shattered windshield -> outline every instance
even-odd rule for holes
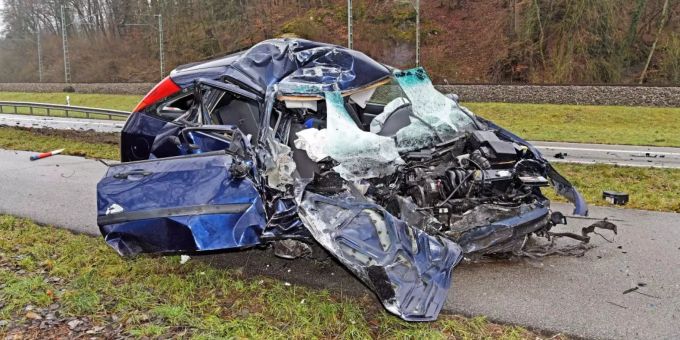
[[[417,68],[405,71],[396,72],[394,76],[411,105],[410,124],[396,132],[397,145],[400,151],[411,151],[449,140],[474,127],[473,120],[461,110],[458,104],[435,89],[423,68]]]
[[[457,103],[437,91],[422,68],[395,72],[391,83],[357,92],[345,98],[339,91],[324,92],[327,120],[327,129],[308,129],[298,133],[297,147],[306,151],[315,162],[329,156],[340,164],[334,168],[343,178],[350,180],[378,177],[394,173],[395,165],[404,164],[398,153],[420,149],[449,140],[474,127],[473,120],[458,107]],[[361,125],[369,113],[372,109],[375,115],[371,120],[367,129]]]

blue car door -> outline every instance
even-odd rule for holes
[[[107,243],[122,255],[127,256],[143,252],[196,252],[248,247],[259,244],[262,231],[266,224],[266,218],[260,194],[244,169],[248,169],[252,164],[227,151],[218,151],[182,156],[125,163],[111,166],[104,177],[97,185],[97,222]]]

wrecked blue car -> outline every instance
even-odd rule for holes
[[[374,291],[387,310],[409,321],[435,320],[443,305],[452,279],[452,270],[463,258],[522,251],[529,234],[550,237],[550,228],[566,220],[551,208],[540,188],[551,187],[575,204],[574,214],[587,215],[587,206],[580,194],[528,142],[461,106],[455,97],[437,92],[424,69],[398,70],[382,64],[355,50],[299,39],[277,39],[261,42],[248,50],[216,60],[180,66],[149,92],[128,119],[122,132],[121,163],[110,167],[98,186],[98,224],[106,242],[124,257],[142,253],[196,253],[261,246],[273,248],[278,257],[295,258],[308,256],[314,244],[320,245]]]

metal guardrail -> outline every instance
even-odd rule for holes
[[[6,113],[53,116],[79,118],[83,118],[82,115],[74,116],[73,113],[80,113],[84,115],[84,118],[100,118],[98,117],[92,117],[91,115],[107,116],[109,120],[113,120],[113,117],[120,117],[127,118],[130,114],[130,112],[116,110],[96,108],[42,103],[24,102],[0,101],[0,113]],[[19,111],[19,108],[28,108],[28,113]]]

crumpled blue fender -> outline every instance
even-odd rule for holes
[[[445,302],[452,278],[453,269],[463,257],[463,250],[455,243],[442,237],[430,235],[424,231],[409,225],[393,216],[380,206],[351,196],[331,198],[306,191],[300,205],[300,217],[315,239],[327,250],[345,265],[376,294],[387,310],[409,321],[431,321],[436,319]]]

